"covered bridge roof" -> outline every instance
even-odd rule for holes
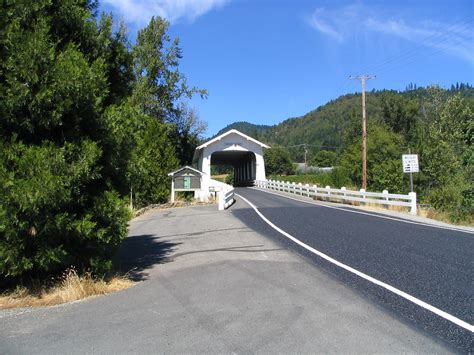
[[[231,134],[236,134],[241,136],[247,140],[251,141],[258,145],[259,145],[263,148],[270,148],[269,146],[235,129],[230,129],[232,130],[227,131],[220,135],[204,143],[196,148],[196,151],[207,147],[212,144],[221,140],[225,137]]]

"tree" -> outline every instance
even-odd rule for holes
[[[0,276],[7,277],[39,276],[60,271],[71,265],[84,269],[89,268],[96,272],[104,272],[111,267],[110,259],[121,240],[126,236],[129,213],[124,202],[110,185],[102,170],[108,165],[104,160],[103,147],[106,133],[103,129],[102,115],[109,91],[106,59],[100,53],[98,31],[91,13],[93,3],[85,1],[54,2],[46,1],[4,2],[2,11],[9,14],[7,21],[2,17],[0,34],[2,44],[0,74]]]
[[[317,166],[320,167],[331,167],[335,163],[337,155],[334,151],[321,150],[316,153],[316,154],[311,161],[311,165]]]
[[[474,113],[459,94],[457,94],[448,98],[444,103],[440,104],[438,109],[429,128],[427,141],[423,148],[423,159],[426,163],[422,166],[424,179],[428,187],[427,200],[440,210],[449,211],[454,218],[458,218],[463,215],[465,216],[472,215],[474,211],[473,194],[474,186],[473,161],[473,150],[472,146],[473,140]]]
[[[412,136],[415,132],[417,123],[419,118],[419,103],[415,100],[409,100],[400,95],[393,92],[382,93],[381,101],[383,110],[382,112],[384,121],[393,132],[400,134],[407,138],[411,142]]]
[[[153,118],[148,116],[146,120],[141,139],[139,139],[136,147],[133,151],[128,172],[131,185],[133,188],[135,199],[135,206],[142,207],[154,203],[161,203],[166,201],[169,197],[169,189],[171,181],[167,174],[178,167],[179,162],[176,157],[175,150],[170,138],[173,132],[171,126],[162,123]]]
[[[289,175],[294,173],[294,168],[290,156],[289,152],[285,149],[280,147],[276,147],[265,150],[264,156],[266,175]]]
[[[193,154],[201,135],[206,128],[206,124],[200,120],[195,110],[189,108],[183,101],[197,93],[204,97],[208,95],[206,91],[194,87],[188,88],[185,77],[179,70],[179,61],[182,57],[178,39],[171,40],[168,34],[169,22],[159,17],[153,17],[147,27],[138,32],[136,44],[132,49],[134,77],[133,89],[129,104],[136,110],[134,114],[138,119],[139,128],[135,128],[135,134],[130,135],[134,140],[131,157],[126,176],[128,184],[132,187],[137,205],[142,206],[149,203],[157,203],[165,201],[168,197],[170,183],[167,173],[175,169],[179,163],[184,164],[191,164]]]
[[[129,213],[127,201],[131,189],[137,206],[166,201],[169,193],[169,180],[167,173],[178,166],[177,152],[182,160],[188,159],[205,126],[196,113],[180,102],[196,93],[206,95],[206,91],[188,87],[184,76],[178,70],[181,53],[177,40],[171,42],[167,33],[168,23],[160,18],[153,18],[148,27],[138,33],[136,46],[130,46],[123,23],[113,32],[113,17],[104,13],[99,20],[95,17],[98,2],[85,0],[56,1],[44,0],[1,3],[0,30],[0,278],[39,276],[59,272],[71,265],[101,273],[110,269],[113,252],[126,235]]]
[[[183,98],[190,98],[197,93],[203,97],[207,96],[207,91],[193,87],[188,87],[185,76],[179,71],[179,61],[182,57],[182,52],[177,37],[172,42],[168,34],[169,22],[160,17],[152,17],[148,26],[138,32],[136,44],[133,48],[133,54],[135,81],[132,99],[133,104],[137,105],[143,113],[165,122],[172,120],[179,111],[174,104]]]
[[[368,185],[371,191],[380,191],[386,189],[396,193],[401,193],[407,190],[403,181],[402,163],[401,158],[403,151],[404,142],[402,137],[383,128],[372,124],[369,128],[367,169],[368,175]],[[349,172],[351,180],[359,186],[362,184],[361,167],[361,140],[359,140],[348,147],[343,153],[340,160],[340,164],[344,171]]]
[[[182,165],[191,165],[195,149],[203,139],[203,135],[207,129],[207,123],[199,118],[197,111],[193,108],[189,108],[189,106],[183,102],[178,105],[176,113],[168,120],[174,128],[173,140],[175,141],[176,151],[178,158]]]

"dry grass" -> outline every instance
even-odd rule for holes
[[[64,275],[58,283],[54,286],[45,288],[39,287],[30,287],[18,286],[13,291],[0,295],[0,309],[24,307],[37,307],[55,305],[78,300],[94,296],[102,295],[132,287],[135,283],[123,276],[116,276],[106,280],[93,278],[89,272],[80,277],[74,269],[70,269]]]
[[[417,216],[434,220],[454,225],[473,227],[474,225],[474,217],[458,222],[453,221],[449,213],[445,212],[437,211],[433,209],[429,208],[425,208],[417,207]],[[359,207],[369,210],[377,212],[390,211],[409,214],[410,212],[410,207],[386,205],[371,203],[365,203],[354,201],[345,201],[343,204]],[[341,203],[341,200],[323,198],[320,200],[337,203]]]
[[[459,222],[453,222],[453,221],[449,213],[445,212],[437,211],[433,209],[427,208],[418,208],[418,216],[437,220],[443,222],[451,224],[465,226],[474,227],[474,216],[471,216]]]
[[[227,178],[230,175],[228,174],[222,174],[218,175],[212,175],[211,178],[212,179],[225,183]]]

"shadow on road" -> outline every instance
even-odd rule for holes
[[[149,275],[146,270],[157,264],[162,264],[173,260],[168,256],[173,252],[175,247],[182,243],[173,243],[165,241],[161,241],[162,237],[145,233],[144,235],[132,235],[125,239],[119,249],[113,261],[115,269],[120,272],[127,273],[133,281],[139,281],[146,280]]]

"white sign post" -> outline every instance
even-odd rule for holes
[[[406,173],[410,173],[410,182],[411,192],[413,192],[413,178],[412,173],[417,172],[419,172],[419,168],[418,155],[416,154],[404,154],[403,156],[402,154],[403,168],[403,172]]]

